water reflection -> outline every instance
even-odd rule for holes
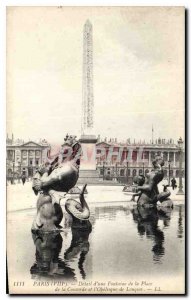
[[[70,265],[76,258],[78,261],[78,267],[82,278],[85,278],[86,276],[83,266],[86,256],[89,250],[89,243],[88,239],[91,231],[91,226],[89,225],[79,229],[75,228],[71,228],[72,232],[72,237],[71,244],[64,254],[64,258],[61,254],[63,243],[63,238],[60,232],[56,233],[46,233],[40,232],[32,233],[33,240],[36,247],[36,251],[35,255],[36,261],[30,270],[32,277],[54,277],[64,278],[65,280],[74,281],[76,280],[76,271]]]
[[[163,224],[163,228],[168,227],[170,223],[171,211],[173,210],[169,208],[149,208],[137,207],[132,210],[133,219],[137,225],[138,234],[141,236],[145,235],[147,239],[151,239],[152,240],[154,245],[153,246],[151,250],[153,253],[153,261],[156,263],[161,263],[161,259],[165,253],[164,241],[165,239],[164,233],[159,226],[159,220],[162,220]]]
[[[183,240],[184,219],[184,206],[174,206],[172,215],[172,209],[166,208],[147,208],[132,206],[124,202],[125,203],[115,204],[95,206],[91,206],[90,224],[88,226],[80,224],[73,222],[68,222],[64,223],[64,231],[61,233],[43,234],[37,233],[32,235],[35,246],[35,254],[36,260],[31,269],[32,276],[36,278],[45,277],[53,278],[58,277],[67,280],[74,281],[84,279],[92,279],[103,275],[106,278],[120,278],[131,272],[132,275],[140,273],[147,274],[158,274],[159,271],[164,273],[168,271],[170,275],[182,267],[182,263],[181,240]],[[176,252],[171,251],[176,243]],[[97,263],[101,260],[102,267]],[[146,264],[147,270],[144,269]],[[93,227],[91,230],[91,223]]]
[[[78,229],[74,227],[72,229],[72,239],[70,247],[66,250],[64,255],[65,261],[69,263],[74,260],[79,256],[78,266],[82,277],[84,279],[86,278],[86,274],[83,266],[86,256],[89,250],[90,245],[89,244],[89,235],[92,229],[91,226],[86,227],[88,228]]]
[[[128,216],[130,214],[130,210],[129,207],[124,206],[120,205],[116,205],[112,206],[98,206],[94,208],[96,209],[92,213],[93,218],[91,218],[91,221],[94,222],[96,220],[102,219],[106,219],[112,221],[116,220],[116,217],[119,212],[123,212],[125,216]]]

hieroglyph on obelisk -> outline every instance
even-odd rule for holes
[[[88,19],[84,25],[83,32],[83,70],[82,93],[82,121],[81,136],[80,140],[82,147],[83,155],[83,159],[81,159],[81,165],[80,170],[96,170],[96,146],[97,139],[93,132],[93,108],[94,104],[93,85],[93,34],[92,25]]]
[[[93,128],[93,108],[94,104],[93,85],[93,36],[92,25],[91,23],[88,19],[84,25],[83,34],[83,71],[82,102],[82,134],[89,134]]]

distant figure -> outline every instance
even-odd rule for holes
[[[177,186],[175,177],[174,176],[171,180],[172,189],[174,190]]]
[[[22,179],[21,177],[23,185],[25,184],[26,179],[25,175],[22,175]]]

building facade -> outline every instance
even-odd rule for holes
[[[13,179],[20,178],[23,174],[27,177],[32,177],[35,171],[38,167],[41,164],[45,161],[47,157],[47,153],[50,149],[50,145],[48,144],[46,140],[42,140],[38,143],[31,141],[25,143],[23,140],[18,139],[14,141],[13,136],[10,140],[7,136],[6,159],[6,169],[7,179]]]
[[[171,140],[166,142],[166,141],[159,138],[155,143],[148,143],[142,142],[136,143],[134,140],[134,143],[127,142],[125,143],[117,143],[117,140],[110,140],[108,143],[106,140],[98,142],[96,145],[97,165],[97,170],[99,171],[99,175],[104,177],[105,180],[115,178],[123,182],[127,182],[127,178],[128,179],[132,178],[137,175],[144,175],[152,169],[152,162],[156,154],[163,156],[165,163],[164,170],[165,178],[169,180],[169,178],[175,177],[179,177],[179,167],[180,149],[177,142],[177,145]],[[182,165],[182,176],[184,177],[185,170],[184,157],[184,149],[182,149],[183,162]]]

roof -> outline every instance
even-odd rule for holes
[[[25,143],[15,144],[9,145],[8,143],[7,147],[10,148],[24,148],[22,147],[26,148],[24,147],[29,148],[45,148],[50,147],[49,144],[44,144],[44,145],[40,143],[38,143],[31,141],[29,141]]]

